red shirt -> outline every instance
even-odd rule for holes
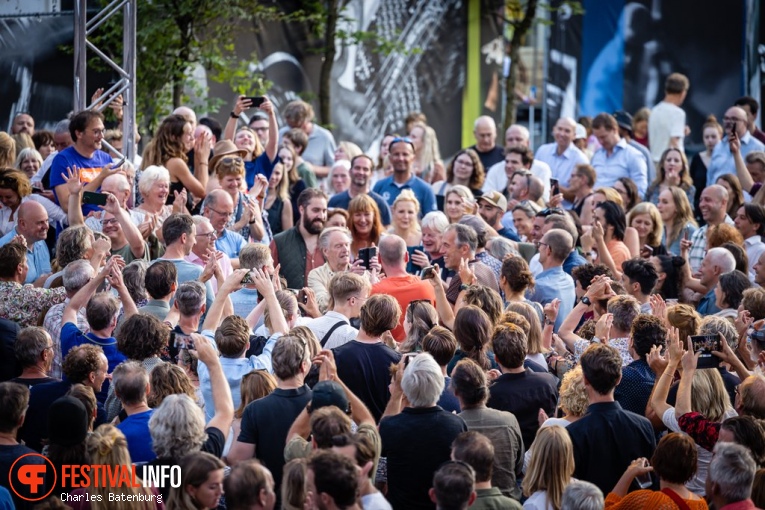
[[[421,280],[418,276],[410,275],[398,277],[388,277],[375,284],[372,288],[371,294],[385,294],[390,295],[396,299],[400,306],[402,311],[398,326],[392,332],[394,339],[399,342],[405,340],[405,335],[403,327],[407,307],[411,301],[424,300],[429,300],[435,307],[435,292],[432,286],[429,282]]]

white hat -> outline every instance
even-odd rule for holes
[[[578,139],[586,139],[587,137],[586,129],[582,124],[578,123],[576,123],[575,134],[575,140]]]

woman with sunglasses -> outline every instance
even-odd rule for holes
[[[268,97],[263,96],[263,101],[258,108],[268,115],[268,137],[264,148],[257,134],[246,126],[235,132],[238,121],[243,111],[249,109],[252,105],[252,100],[243,96],[239,96],[225,128],[223,138],[225,140],[232,140],[237,148],[244,151],[245,181],[249,190],[255,183],[256,175],[264,175],[266,179],[269,179],[277,162],[277,152],[279,139],[277,122],[273,105]]]
[[[67,223],[67,215],[58,205],[39,194],[33,193],[29,180],[23,172],[9,168],[0,169],[0,203],[4,206],[0,210],[0,235],[5,235],[16,226],[17,220],[16,212],[21,203],[31,200],[40,203],[47,210],[49,221],[55,225],[56,222]]]

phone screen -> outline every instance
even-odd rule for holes
[[[105,206],[107,202],[108,195],[104,193],[92,192],[84,191],[83,194],[82,201],[84,204],[88,204]]]
[[[718,357],[711,353],[714,351],[721,352],[720,338],[716,335],[697,335],[695,336],[691,336],[691,342],[693,347],[694,353],[699,352],[698,364],[697,365],[699,369],[710,368],[714,368],[718,367],[721,361]]]

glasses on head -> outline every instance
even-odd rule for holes
[[[418,299],[420,300],[416,300],[410,301],[407,307],[407,311],[412,311],[417,307],[419,303],[426,303],[431,304],[431,301],[426,299]]]
[[[549,207],[540,211],[537,215],[538,216],[546,217],[552,215],[563,215],[566,213],[563,209],[555,207],[556,208],[549,208]]]
[[[395,137],[389,144],[389,150],[391,149],[393,144],[401,142],[407,143],[412,146],[413,150],[414,149],[414,145],[412,140],[408,137]]]
[[[234,212],[222,212],[217,210],[210,207],[208,207],[210,210],[221,216],[226,217],[230,217],[234,215]]]

